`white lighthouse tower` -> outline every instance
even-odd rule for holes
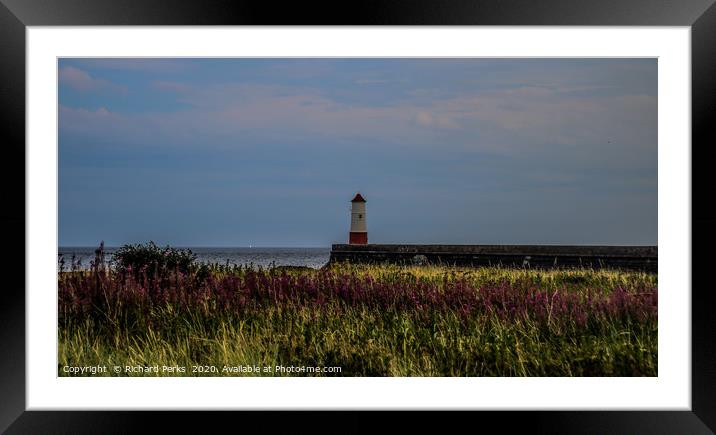
[[[357,193],[351,202],[351,225],[349,237],[349,244],[366,245],[368,242],[366,220],[366,200],[362,197],[360,193]]]

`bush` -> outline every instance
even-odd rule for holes
[[[184,273],[190,273],[195,267],[196,255],[190,250],[186,250],[168,247],[160,248],[153,241],[146,244],[131,244],[125,245],[118,249],[113,255],[112,259],[118,271],[123,272],[131,270],[136,274],[145,271],[149,274],[163,275],[167,272],[172,271],[178,271]]]

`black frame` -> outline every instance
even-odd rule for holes
[[[215,0],[192,1],[150,0],[0,0],[0,103],[3,155],[0,225],[6,247],[0,254],[3,266],[17,265],[20,254],[25,267],[25,189],[14,188],[25,175],[25,26],[51,25],[263,25],[267,24],[438,25],[692,26],[692,277],[692,315],[692,411],[570,411],[506,412],[483,411],[437,414],[442,431],[468,426],[478,430],[487,424],[506,429],[545,433],[716,433],[716,317],[709,311],[716,306],[716,292],[706,284],[706,271],[711,262],[707,250],[716,240],[716,212],[693,199],[710,193],[708,166],[713,161],[716,132],[710,124],[716,116],[716,11],[713,0],[600,0],[454,0],[449,3],[425,0],[366,0],[347,5],[337,1],[325,6],[314,3],[288,2],[279,6],[270,2]],[[4,273],[0,311],[0,429],[9,433],[147,433],[147,423],[159,423],[163,431],[206,433],[227,428],[245,431],[255,429],[272,432],[281,425],[290,425],[290,431],[363,432],[379,429],[404,431],[426,427],[427,419],[436,415],[412,412],[378,413],[390,421],[374,424],[375,412],[279,412],[268,416],[266,412],[25,411],[25,275],[16,270]]]

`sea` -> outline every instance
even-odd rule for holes
[[[213,247],[178,247],[178,249],[190,249],[196,256],[198,262],[207,263],[214,263],[234,265],[251,265],[263,267],[282,266],[303,266],[317,269],[323,267],[329,260],[331,247],[305,248],[255,247],[223,247],[219,248]],[[88,269],[95,256],[96,247],[59,247],[58,252],[58,269],[60,258],[64,259],[65,265],[65,270],[69,269],[73,256],[75,262],[79,261],[79,268]],[[105,247],[105,260],[110,260],[113,253],[117,251],[118,247]]]

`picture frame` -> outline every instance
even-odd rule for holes
[[[495,424],[514,430],[546,431],[552,433],[716,433],[716,321],[710,311],[715,306],[716,296],[705,284],[705,271],[710,261],[707,249],[716,239],[716,213],[693,200],[697,196],[706,194],[709,184],[705,168],[713,159],[714,133],[709,121],[713,118],[716,93],[716,59],[712,56],[716,43],[716,7],[711,0],[682,2],[672,1],[654,4],[633,0],[610,3],[580,0],[567,2],[556,0],[541,2],[538,9],[528,2],[457,1],[446,6],[435,2],[374,2],[357,4],[348,12],[296,4],[281,8],[268,4],[261,6],[247,2],[185,2],[178,4],[164,0],[150,2],[117,2],[99,0],[89,3],[67,0],[51,2],[37,1],[2,0],[0,6],[0,44],[3,56],[0,79],[6,166],[2,174],[5,190],[3,194],[4,206],[0,215],[8,246],[3,255],[4,264],[17,264],[19,251],[25,261],[25,189],[17,189],[18,179],[25,180],[25,31],[27,26],[186,25],[339,24],[356,25],[469,25],[638,26],[692,26],[692,44],[692,407],[691,411],[519,411],[506,415],[502,412],[485,411],[439,414],[441,430],[466,424]],[[291,429],[313,427],[319,419],[324,430],[364,432],[374,427],[375,412],[312,412],[280,411],[272,418],[263,412],[231,412],[25,411],[25,274],[9,274],[0,315],[0,341],[3,345],[1,380],[0,430],[10,433],[86,433],[143,432],[153,423],[182,432],[210,432],[240,422],[243,430],[254,428],[275,431],[282,425],[290,425]],[[426,427],[427,419],[436,415],[403,412],[395,414],[378,414],[392,421],[380,424],[382,429],[398,428],[402,430]]]

